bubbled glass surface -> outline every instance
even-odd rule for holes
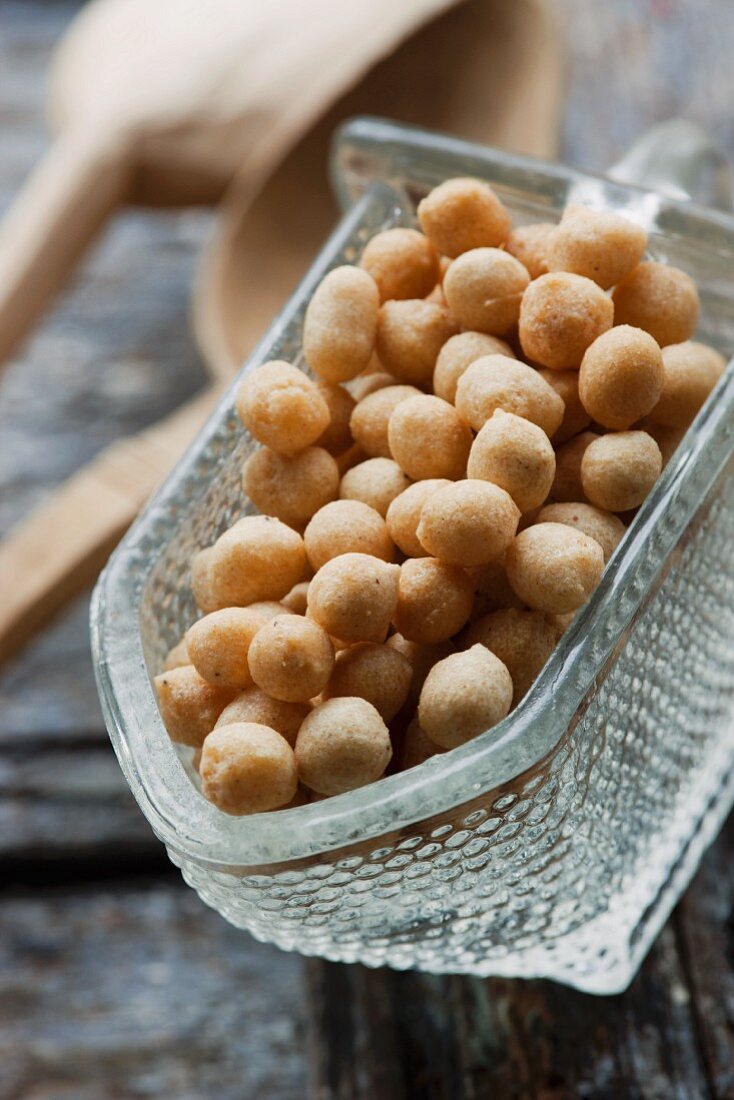
[[[501,726],[447,755],[353,793],[290,811],[229,819],[201,798],[185,757],[176,754],[160,721],[150,682],[167,650],[196,616],[189,588],[189,560],[243,513],[239,469],[252,444],[234,421],[231,393],[226,396],[205,432],[120,546],[96,590],[92,624],[99,686],[111,737],[134,794],[189,884],[227,919],[263,940],[327,958],[438,971],[552,977],[591,991],[611,992],[625,987],[734,799],[734,432],[734,382],[729,371],[646,503],[591,601],[573,624],[528,697]],[[299,361],[302,309],[326,268],[355,258],[367,237],[383,226],[411,221],[415,199],[449,174],[476,174],[491,180],[519,220],[556,218],[568,198],[595,195],[598,202],[635,212],[652,230],[651,253],[684,265],[702,285],[702,336],[726,351],[734,347],[734,308],[729,278],[734,251],[734,222],[604,180],[383,124],[362,122],[344,135],[336,158],[342,192],[357,200],[252,358],[251,366],[276,356]]]

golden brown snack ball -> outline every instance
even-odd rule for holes
[[[386,371],[390,373],[403,382],[423,387],[430,386],[437,357],[444,343],[459,330],[446,308],[438,304],[419,299],[386,302],[380,307],[376,342],[377,354]]]
[[[342,478],[339,491],[339,498],[358,500],[368,505],[384,517],[392,501],[410,485],[410,480],[393,459],[381,458],[373,458],[360,463],[346,472]]]
[[[315,374],[330,383],[338,383],[354,378],[366,368],[374,351],[379,304],[379,293],[375,282],[367,272],[359,268],[346,265],[329,272],[320,283],[309,302],[305,315],[303,333],[303,350],[307,364]]]
[[[400,567],[362,553],[348,553],[332,559],[320,568],[310,583],[308,595],[308,612],[332,637],[345,642],[369,641],[384,642],[396,604]]]
[[[698,342],[688,341],[683,343],[670,345],[663,349],[663,384],[659,400],[650,413],[650,419],[664,427],[676,428],[688,427],[716,385],[726,366],[725,358],[714,349]]]
[[[446,181],[433,189],[418,205],[418,216],[424,232],[439,253],[452,259],[469,250],[481,247],[497,247],[507,239],[510,227],[509,214],[489,184],[470,178],[453,178]]]
[[[663,468],[667,465],[679,446],[687,432],[687,427],[670,428],[652,422],[651,418],[647,417],[639,427],[652,437],[658,445],[661,452]]]
[[[466,479],[451,483],[430,495],[423,507],[417,531],[418,539],[431,555],[443,561],[467,567],[483,565],[502,556],[516,533],[520,512],[508,492],[489,481]]]
[[[663,383],[663,360],[661,351],[655,340],[643,330],[620,324],[598,337],[585,353],[579,372],[579,395],[584,408],[597,423],[614,430],[624,430],[648,414],[656,405],[661,395]]]
[[[380,389],[359,402],[353,411],[350,421],[350,428],[353,438],[362,448],[367,456],[392,458],[388,441],[388,426],[391,415],[400,403],[421,393],[416,387],[408,385],[392,385]]]
[[[465,328],[498,336],[506,334],[518,322],[521,300],[530,280],[527,270],[516,258],[502,249],[492,248],[478,248],[464,253],[452,263],[444,279],[443,290],[451,315]]]
[[[202,781],[202,794],[223,812],[236,815],[264,812],[280,808],[291,802],[296,794],[298,779],[293,749],[280,734],[265,725],[251,722],[240,722],[226,725],[213,730],[207,737],[202,747],[199,771]]]
[[[555,453],[547,435],[540,427],[526,419],[498,409],[481,428],[472,445],[467,468],[468,476],[490,482],[507,492],[522,513],[541,506],[547,498],[554,480],[556,467]]]
[[[198,749],[207,735],[213,728],[222,711],[238,695],[238,688],[222,685],[214,685],[203,679],[191,664],[161,673],[154,680],[162,720],[172,741]]]
[[[329,425],[330,413],[326,401],[315,384],[299,369],[283,361],[272,361],[247,374],[239,386],[236,395],[236,408],[242,422],[256,440],[282,454],[291,454],[313,444]]]
[[[549,271],[571,272],[589,278],[605,290],[617,283],[641,262],[647,243],[647,234],[643,228],[624,216],[610,211],[593,210],[577,204],[569,204],[564,211],[561,221],[549,240],[546,253]]]
[[[316,512],[327,503],[338,498],[340,475],[335,458],[322,448],[313,446],[289,456],[281,455],[269,448],[264,447],[253,453],[243,465],[243,488],[248,497],[261,512],[277,518],[290,526],[301,529]]]
[[[618,516],[586,503],[553,503],[543,507],[537,517],[539,523],[549,522],[565,524],[582,532],[595,540],[601,546],[606,564],[617,546],[626,533],[626,527]]]
[[[586,350],[600,335],[612,327],[614,316],[614,308],[611,300],[597,284],[582,276],[564,272],[552,272],[532,281],[523,295],[519,319],[519,337],[523,352],[529,358],[544,367],[555,370],[563,370],[579,366]]]
[[[183,667],[192,663],[189,657],[185,637],[183,637],[179,642],[168,651],[163,665],[164,671],[169,671],[176,668]]]
[[[466,331],[453,336],[444,344],[439,353],[433,377],[433,390],[435,395],[450,403],[454,403],[458,381],[469,365],[477,359],[487,355],[499,354],[514,358],[514,354],[508,343],[494,336],[479,332]]]
[[[317,696],[327,684],[334,664],[334,648],[326,631],[308,618],[289,614],[276,617],[263,626],[253,638],[248,655],[250,671],[255,684],[274,698],[290,702],[304,702]]]
[[[475,586],[476,593],[472,611],[472,619],[485,614],[491,611],[514,607],[521,608],[523,604],[508,582],[506,571],[505,554],[493,562],[469,571],[471,577]]]
[[[565,409],[562,423],[553,436],[553,446],[560,446],[591,425],[591,418],[583,406],[579,394],[579,379],[578,372],[573,370],[561,371],[554,371],[543,369],[538,372],[541,376],[561,398],[564,402]]]
[[[474,593],[474,583],[462,568],[433,558],[407,559],[401,567],[394,618],[395,629],[406,639],[427,645],[432,645],[446,641],[464,627],[471,612]]]
[[[329,421],[323,432],[315,441],[316,445],[323,448],[334,456],[341,455],[353,445],[353,440],[350,429],[350,419],[356,403],[354,398],[343,385],[320,382],[317,387],[320,395],[326,404],[329,414]]]
[[[261,724],[270,727],[283,736],[290,745],[294,745],[298,729],[311,709],[308,703],[278,700],[264,692],[261,688],[254,685],[246,689],[224,708],[217,721],[214,728],[218,728],[225,725],[244,722]]]
[[[282,606],[293,613],[299,615],[305,615],[307,608],[307,594],[310,581],[302,581],[295,585],[282,599]]]
[[[392,747],[388,729],[375,707],[362,698],[340,697],[327,700],[314,708],[301,726],[295,746],[295,756],[300,780],[309,789],[323,795],[332,796],[362,787],[381,778],[392,757]]]
[[[373,278],[378,288],[382,302],[393,299],[415,299],[427,297],[439,280],[439,259],[433,244],[421,233],[411,228],[393,228],[377,234],[368,241],[362,253],[360,264]]]
[[[394,633],[388,638],[386,645],[400,653],[409,661],[412,671],[412,677],[406,706],[414,710],[417,706],[422,686],[430,670],[436,663],[452,653],[456,652],[456,647],[452,641],[448,640],[434,644],[424,644],[408,640],[399,633]]]
[[[364,372],[350,384],[350,391],[356,402],[361,401],[372,393],[382,388],[395,385],[398,381],[394,376],[382,370],[374,371]]]
[[[201,610],[216,610],[227,607],[246,606],[257,601],[281,599],[302,577],[306,566],[306,555],[302,537],[281,521],[269,516],[245,516],[228,529],[205,553],[207,590],[211,606]]]
[[[403,471],[413,480],[441,478],[454,480],[464,476],[472,440],[470,429],[452,405],[432,395],[418,395],[400,403],[391,416],[388,427],[388,439],[391,453]]]
[[[420,764],[444,751],[430,740],[422,729],[416,714],[409,724],[400,749],[398,761],[398,771],[405,771]]]
[[[639,264],[618,284],[612,295],[615,325],[628,325],[643,329],[651,335],[661,347],[686,341],[693,336],[698,322],[699,308],[698,292],[694,281],[684,272],[674,266],[658,262],[649,261]]]
[[[186,642],[190,660],[201,676],[211,683],[245,688],[252,683],[248,662],[248,651],[253,638],[262,626],[283,609],[277,605],[278,611],[272,613],[267,610],[268,604],[254,607],[229,607],[210,613],[190,627],[186,635]]]
[[[573,611],[586,602],[601,578],[604,566],[604,558],[601,546],[582,532],[558,523],[539,523],[520,533],[508,549],[506,556],[507,576],[514,590],[529,608],[550,613],[563,613]]]
[[[475,645],[468,650],[451,655],[434,666],[423,685],[417,715],[420,726],[430,740],[444,749],[451,749],[463,744],[496,725],[509,713],[513,695],[513,687],[510,675],[502,661],[482,645]]]
[[[371,507],[359,501],[349,500],[339,500],[327,504],[312,517],[304,533],[304,543],[310,564],[315,571],[334,557],[351,552],[368,554],[388,562],[394,559],[394,546],[383,517]]]
[[[549,238],[557,227],[551,223],[536,223],[518,227],[510,232],[505,245],[506,250],[523,264],[532,280],[548,272],[548,264],[547,255]]]
[[[411,485],[392,501],[387,511],[386,520],[388,531],[393,541],[405,555],[412,557],[429,556],[416,535],[423,505],[436,492],[452,483],[447,479],[436,478],[418,481]]]
[[[586,450],[593,441],[599,438],[598,434],[591,431],[586,431],[580,433],[556,450],[556,472],[550,494],[550,498],[553,502],[570,503],[586,500],[581,477],[581,464]]]
[[[662,455],[656,441],[647,433],[642,431],[613,432],[600,437],[589,445],[584,454],[581,466],[581,478],[586,497],[595,505],[610,512],[624,512],[637,507],[642,503],[662,472]]]
[[[516,706],[532,685],[556,646],[558,636],[557,632],[542,612],[509,608],[489,613],[468,627],[464,636],[464,643],[468,647],[480,644],[495,654],[508,670],[513,684],[512,706]]]
[[[563,401],[534,368],[503,355],[490,355],[477,360],[469,366],[459,380],[456,392],[456,409],[465,420],[477,433],[498,408],[537,424],[550,437],[557,431],[563,419],[564,411]]]
[[[364,699],[373,705],[386,723],[392,720],[406,701],[411,685],[413,670],[409,660],[395,648],[382,644],[363,642],[351,646],[338,654],[330,680],[324,694],[326,698],[337,697],[356,697]]]
[[[213,559],[213,546],[202,549],[195,554],[191,563],[190,585],[197,606],[204,614],[225,605],[216,602],[211,570]]]

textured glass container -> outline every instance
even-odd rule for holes
[[[133,793],[188,883],[228,920],[263,940],[331,959],[482,975],[547,976],[595,993],[625,988],[734,799],[734,379],[730,367],[649,497],[594,595],[565,636],[527,698],[500,726],[448,754],[356,792],[288,811],[242,818],[226,817],[201,797],[189,765],[168,740],[150,683],[166,652],[196,616],[188,582],[190,558],[243,513],[239,469],[253,445],[234,420],[232,393],[226,396],[199,438],[120,545],[97,586],[92,612],[92,634],[99,689],[111,738]],[[378,121],[359,120],[342,131],[335,150],[337,189],[349,209],[307,275],[250,360],[249,369],[272,357],[299,361],[302,316],[309,296],[327,268],[356,258],[365,240],[381,227],[411,223],[415,203],[431,186],[450,175],[476,175],[491,182],[518,221],[555,220],[569,199],[626,211],[650,230],[650,255],[682,266],[699,283],[702,299],[700,337],[730,354],[734,345],[734,218],[631,186]]]

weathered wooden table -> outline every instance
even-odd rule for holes
[[[734,823],[724,831],[629,992],[600,1000],[548,984],[439,978],[309,962],[257,944],[209,911],[182,885],[128,794],[104,733],[92,680],[84,598],[63,615],[0,675],[0,1099],[130,1100],[147,1097],[181,1100],[312,1097],[319,1100],[490,1097],[679,1098],[734,1097]],[[209,229],[209,213],[129,213],[119,219],[48,322],[0,378],[0,532],[103,445],[158,418],[202,385],[204,376],[187,324],[187,303],[196,254]],[[734,10],[727,0],[566,0],[559,13],[571,50],[565,158],[592,168],[603,168],[647,124],[680,112],[705,123],[734,153]],[[51,46],[74,12],[76,3],[2,0],[0,18],[0,208],[6,204],[45,145],[41,114],[43,75]]]

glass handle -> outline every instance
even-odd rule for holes
[[[688,200],[729,212],[733,208],[734,180],[729,159],[724,151],[703,128],[692,122],[682,119],[673,119],[651,127],[635,142],[624,156],[611,167],[608,174],[613,179],[651,189],[679,200]]]

